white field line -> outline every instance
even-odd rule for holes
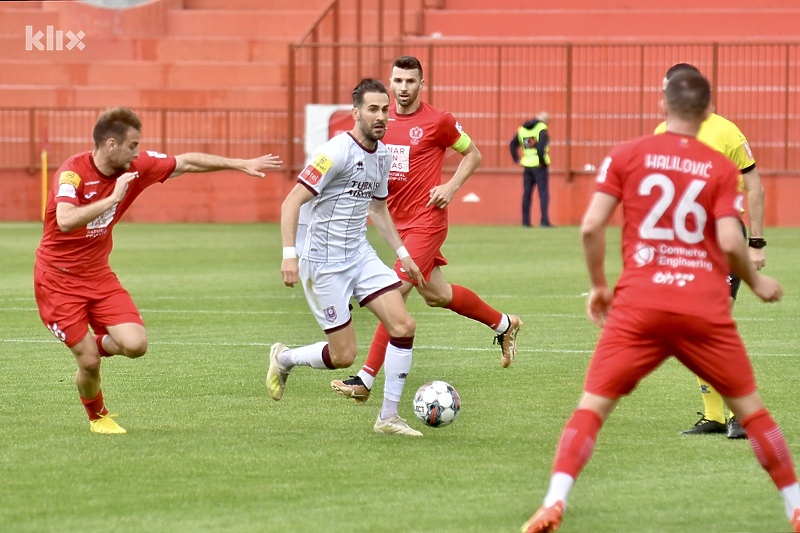
[[[180,341],[151,341],[147,342],[150,346],[225,347],[270,347],[272,342],[202,342]],[[443,352],[443,351],[474,352],[496,352],[498,347],[463,347],[415,344],[415,348],[419,349]],[[552,349],[520,347],[518,351],[522,353],[561,354],[569,354],[590,355],[593,351],[589,349]],[[0,343],[35,344],[41,344],[45,343],[54,344],[58,342],[53,339],[45,338],[30,339],[20,338],[0,338]],[[749,356],[754,357],[800,357],[800,353],[771,353],[749,352]]]

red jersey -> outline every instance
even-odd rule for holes
[[[596,190],[613,196],[622,201],[623,215],[622,244],[623,270],[615,289],[615,304],[651,308],[684,314],[706,316],[730,315],[728,280],[729,267],[717,241],[716,220],[725,217],[738,217],[742,206],[744,186],[739,169],[724,156],[692,137],[668,133],[643,137],[617,147],[603,162],[597,177]]]
[[[383,141],[392,154],[392,163],[389,180],[388,207],[398,230],[414,227],[438,228],[447,226],[447,210],[436,207],[425,207],[430,199],[429,191],[440,184],[443,161],[446,150],[458,141],[461,135],[461,127],[451,114],[422,102],[418,110],[410,114],[398,115],[394,107],[390,108],[389,124]]]
[[[59,228],[56,219],[56,207],[58,203],[65,202],[77,206],[84,206],[110,196],[115,188],[116,180],[124,171],[108,177],[98,170],[92,158],[92,152],[85,152],[72,156],[58,168],[49,193],[45,212],[43,236],[36,252],[36,265],[43,269],[86,277],[104,274],[111,270],[108,261],[113,245],[111,230],[132,203],[147,187],[166,180],[176,168],[176,161],[174,157],[150,151],[141,153],[131,164],[128,172],[139,172],[139,177],[131,181],[123,201],[112,207],[82,228],[65,233]]]

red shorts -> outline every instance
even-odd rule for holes
[[[87,336],[89,324],[96,335],[107,334],[106,327],[127,323],[144,324],[139,312],[130,295],[121,285],[116,275],[110,271],[108,275],[89,280],[77,278],[67,273],[60,274],[34,267],[34,285],[35,297],[42,322],[55,336],[71,348]]]
[[[646,308],[614,307],[610,313],[588,368],[584,391],[613,399],[630,393],[644,377],[653,371],[670,356],[674,356],[696,375],[708,382],[723,396],[736,398],[756,392],[754,373],[743,343],[732,318],[725,317],[715,320]]]
[[[440,250],[446,239],[449,228],[445,227],[440,229],[410,228],[398,231],[411,257],[420,269],[426,281],[429,281],[433,268],[448,265],[446,258],[442,255]],[[394,265],[394,269],[400,279],[407,282],[412,282],[402,268],[402,262],[398,259]]]

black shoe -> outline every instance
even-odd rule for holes
[[[727,437],[730,439],[743,439],[747,438],[746,433],[734,415],[727,421]]]
[[[697,414],[701,416],[700,420],[691,428],[681,432],[681,434],[688,435],[710,434],[719,433],[723,434],[728,432],[726,424],[707,419],[703,413],[699,412]]]

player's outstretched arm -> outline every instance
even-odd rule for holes
[[[426,283],[420,270],[416,264],[405,249],[404,244],[397,230],[389,211],[385,200],[378,200],[373,198],[369,205],[369,215],[375,227],[381,236],[392,249],[396,251],[403,264],[403,267],[410,278],[419,286],[425,287]]]
[[[270,154],[252,159],[233,159],[215,155],[202,153],[187,153],[176,156],[176,167],[170,178],[176,177],[186,173],[199,173],[223,170],[237,170],[256,177],[264,177],[263,170],[278,169],[282,163],[279,156]]]
[[[727,260],[731,270],[750,287],[761,300],[767,302],[779,302],[783,293],[781,286],[772,278],[760,274],[749,258],[746,243],[742,236],[740,222],[737,217],[724,217],[716,221],[717,237],[719,245]]]

